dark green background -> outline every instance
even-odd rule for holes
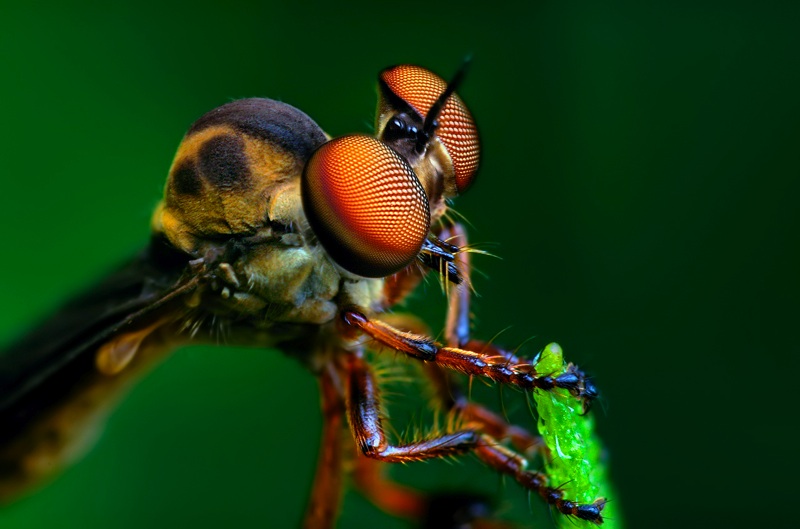
[[[498,2],[441,6],[407,2],[292,6],[270,2],[171,5],[116,1],[115,8],[92,2],[13,4],[4,0],[0,8],[0,210],[3,238],[0,340],[7,342],[71,293],[92,282],[146,241],[150,211],[159,198],[167,168],[183,132],[201,113],[237,97],[264,95],[301,107],[332,135],[371,130],[377,71],[390,64],[412,61],[449,77],[467,52],[476,60],[461,93],[476,117],[483,137],[483,167],[475,186],[456,206],[472,222],[471,239],[502,258],[477,257],[476,334],[488,338],[509,326],[501,341],[514,345],[534,335],[528,353],[556,339],[571,358],[593,374],[604,395],[605,412],[598,406],[598,426],[611,451],[619,504],[630,527],[759,527],[796,521],[796,415],[799,298],[800,104],[800,4],[791,2],[533,2],[513,6]],[[0,513],[0,527],[293,527],[300,519],[313,472],[320,426],[315,380],[293,361],[273,351],[196,348],[182,350],[134,390],[111,420],[99,446],[50,486]],[[476,464],[414,464],[397,474],[423,487],[465,483],[496,493],[506,509],[526,519],[524,494]],[[387,519],[352,492],[346,497],[341,528],[383,527]],[[438,330],[443,319],[441,293],[432,285],[410,307]],[[543,505],[532,503],[537,527],[552,526]],[[519,408],[521,397],[507,392],[506,403]]]

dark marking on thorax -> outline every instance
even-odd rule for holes
[[[325,134],[315,122],[303,112],[288,104],[273,100],[261,98],[250,98],[231,102],[209,112],[196,121],[188,132],[186,136],[196,133],[213,126],[229,126],[250,136],[277,144],[286,151],[293,153],[304,161],[308,159],[316,148],[327,141]]]
[[[187,195],[196,196],[200,195],[202,188],[197,172],[196,164],[190,159],[184,159],[179,162],[173,170],[171,177],[174,192],[180,195]]]
[[[235,188],[245,191],[250,185],[250,173],[248,161],[244,151],[245,147],[244,141],[238,136],[231,134],[222,134],[206,141],[201,147],[198,153],[198,165],[203,178],[213,186],[226,189]]]

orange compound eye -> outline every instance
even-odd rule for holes
[[[303,206],[311,227],[328,254],[344,269],[363,277],[385,277],[401,270],[414,260],[428,235],[430,222],[429,206],[424,190],[412,169],[400,155],[379,140],[363,135],[352,135],[335,139],[323,145],[312,155],[303,172],[302,189]]]
[[[463,101],[454,93],[448,100],[437,119],[439,125],[435,133],[445,147],[453,163],[456,189],[460,194],[471,185],[479,164],[480,146],[478,131],[472,116]],[[424,119],[431,107],[448,86],[443,79],[426,69],[411,65],[398,65],[383,70],[380,75],[381,84],[415,110]]]

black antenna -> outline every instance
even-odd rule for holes
[[[437,119],[448,100],[461,84],[471,62],[472,58],[471,55],[466,57],[458,70],[448,84],[446,88],[430,108],[425,118],[422,129],[417,138],[415,149],[417,153],[422,153],[427,143],[430,139],[438,125]]]

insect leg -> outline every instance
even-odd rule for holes
[[[429,363],[425,365],[425,372],[434,388],[438,401],[444,410],[458,414],[464,424],[473,425],[482,432],[500,440],[508,439],[516,449],[530,457],[546,451],[546,445],[540,436],[534,436],[526,429],[508,422],[499,415],[480,404],[470,401],[459,385],[450,374],[435,364]]]
[[[490,514],[490,509],[482,497],[470,494],[423,495],[411,489],[392,482],[383,475],[382,463],[403,462],[443,457],[463,453],[474,449],[480,437],[474,430],[463,430],[404,445],[391,445],[383,432],[379,397],[376,382],[368,366],[358,354],[350,354],[347,360],[349,374],[347,386],[348,417],[356,443],[362,455],[357,458],[355,477],[357,484],[371,501],[381,509],[392,514],[420,521],[421,527],[438,529],[479,527],[482,518]]]
[[[358,447],[365,456],[387,462],[408,462],[443,457],[465,453],[474,448],[479,439],[479,434],[473,430],[461,430],[404,445],[393,445],[389,443],[383,430],[380,403],[377,384],[374,375],[359,354],[351,353],[346,359],[348,372],[347,389],[347,411],[352,433]]]
[[[474,497],[464,498],[460,507],[452,497],[443,507],[444,498],[439,495],[426,495],[394,482],[383,474],[383,462],[357,454],[353,476],[356,485],[365,497],[382,510],[395,516],[422,522],[422,527],[436,527],[440,529],[473,527],[463,524],[465,520],[471,520],[484,511],[485,503]],[[344,410],[344,401],[342,383],[342,373],[330,362],[319,375],[323,421],[323,431],[320,454],[312,492],[303,526],[307,529],[333,528],[340,502],[342,479],[342,444],[341,429]],[[437,520],[437,525],[429,524],[432,519]]]
[[[443,368],[472,376],[484,377],[500,383],[516,386],[524,390],[540,389],[545,391],[557,388],[568,389],[574,396],[582,396],[578,393],[583,390],[583,378],[579,372],[570,371],[558,376],[542,375],[536,372],[535,365],[527,362],[515,363],[503,356],[441,345],[427,337],[404,332],[381,321],[369,318],[357,308],[351,308],[343,311],[341,315],[344,324],[361,331],[372,338],[381,345],[427,362],[431,362]]]
[[[395,482],[385,475],[385,464],[378,460],[370,458],[358,453],[355,459],[355,466],[353,472],[353,479],[355,484],[366,498],[381,510],[394,516],[415,520],[419,519],[424,515],[427,502],[426,495],[414,489]]]
[[[498,415],[484,407],[469,400],[451,374],[432,363],[426,363],[425,371],[434,387],[439,403],[445,411],[456,411],[465,421],[475,424],[483,433],[488,433],[497,439],[510,439],[515,448],[523,453],[531,455],[545,447],[540,437],[532,435],[525,429],[509,424]],[[460,252],[455,255],[456,265],[463,282],[450,291],[445,333],[445,338],[448,345],[454,347],[470,343],[482,348],[483,342],[470,342],[469,326],[470,292],[469,288],[470,270],[469,252]],[[407,314],[390,313],[380,315],[381,322],[418,335],[430,335],[430,329],[419,319]],[[467,245],[466,233],[461,224],[455,223],[440,230],[436,235],[451,245],[462,248]],[[386,294],[393,294],[403,282],[412,280],[412,275],[410,271],[391,284],[393,288]],[[419,274],[420,269],[412,267],[405,270],[413,270]],[[515,358],[513,364],[523,363]]]
[[[419,284],[424,278],[428,271],[415,263],[390,276],[385,279],[382,304],[386,308],[390,308],[405,299]]]
[[[510,476],[527,490],[535,491],[545,502],[554,507],[563,514],[573,516],[597,524],[602,524],[603,520],[601,513],[606,503],[606,498],[599,498],[591,503],[578,503],[564,498],[564,492],[559,488],[550,487],[548,476],[540,472],[526,470],[528,462],[524,457],[511,450],[500,445],[488,435],[484,435],[481,442],[477,444],[474,451],[478,458],[499,473]]]
[[[532,435],[523,428],[510,424],[501,417],[483,406],[470,402],[459,385],[448,372],[430,362],[426,367],[426,371],[435,389],[440,402],[445,409],[456,411],[466,422],[481,424],[481,430],[497,439],[509,439],[515,448],[523,453],[531,455],[546,448],[541,437]],[[461,285],[453,285],[449,294],[448,308],[444,332],[447,345],[451,347],[464,347],[472,351],[470,344],[480,347],[483,343],[470,341],[470,278],[471,272],[470,255],[464,250],[455,255],[455,264],[463,281]],[[464,248],[468,244],[466,231],[460,223],[455,223],[442,229],[438,236],[453,246]],[[512,355],[504,355],[510,363],[517,364],[523,363]],[[492,351],[493,355],[498,355],[497,351]]]
[[[304,529],[325,529],[334,527],[338,512],[342,487],[342,423],[344,412],[344,403],[341,392],[339,372],[330,362],[319,375],[323,428],[320,452],[312,491],[303,525]]]
[[[385,462],[405,462],[450,456],[472,451],[486,464],[498,472],[510,476],[528,490],[534,491],[563,514],[571,515],[597,524],[602,523],[601,513],[606,501],[601,499],[589,504],[581,504],[564,498],[561,489],[550,487],[546,474],[526,470],[528,462],[523,456],[502,446],[491,435],[479,433],[476,429],[465,429],[403,445],[391,445],[383,432],[379,396],[376,382],[368,366],[358,354],[351,353],[346,358],[348,372],[347,391],[347,412],[353,437],[364,456]]]
[[[510,529],[514,526],[492,518],[493,511],[490,500],[483,495],[469,492],[456,492],[424,493],[397,483],[386,475],[386,463],[357,454],[353,475],[355,483],[365,497],[381,510],[394,516],[411,520],[421,529]]]
[[[464,250],[455,254],[455,263],[463,282],[459,285],[452,285],[449,296],[448,308],[445,326],[445,338],[448,345],[452,347],[462,346],[469,340],[470,332],[470,284],[471,267],[469,253]],[[441,230],[439,237],[456,247],[463,248],[467,247],[467,240],[466,231],[460,223],[456,223]]]
[[[554,377],[547,374],[539,375],[534,365],[519,358],[514,354],[489,343],[470,339],[469,329],[470,285],[470,264],[468,251],[460,251],[455,254],[455,263],[462,281],[460,285],[453,285],[450,295],[445,332],[447,347],[442,347],[424,336],[415,329],[415,333],[403,332],[384,322],[368,320],[364,314],[355,309],[342,313],[346,324],[358,328],[384,345],[423,360],[429,361],[441,367],[471,375],[483,376],[499,382],[514,385],[523,389],[538,388],[544,390],[562,388],[583,401],[584,411],[588,411],[597,392],[596,386],[576,366],[570,366],[566,372]],[[464,248],[467,244],[466,232],[459,223],[441,229],[438,235],[453,247]],[[391,284],[386,297],[400,298],[407,289],[402,287],[407,284],[415,284],[420,279],[414,273],[414,268],[410,267]],[[447,376],[443,374],[437,378],[445,378],[443,388],[449,386]]]
[[[580,504],[564,499],[562,491],[548,486],[547,476],[538,472],[526,471],[527,460],[502,446],[486,442],[476,447],[475,453],[485,463],[501,473],[511,476],[525,488],[536,491],[547,503],[556,507],[559,511],[597,524],[602,523],[601,512],[605,504],[605,499],[601,498],[590,504]],[[446,407],[458,410],[467,423],[479,423],[481,431],[497,439],[509,439],[516,448],[524,453],[548,450],[541,437],[534,437],[525,429],[509,424],[496,414],[481,406],[470,402],[451,379],[450,374],[435,364],[430,363],[426,366],[428,374],[437,390],[440,399]],[[462,285],[454,286],[450,293],[445,329],[445,338],[449,347],[460,347],[492,357],[504,358],[507,366],[523,364],[516,355],[491,344],[471,339],[469,330],[470,284],[470,262],[468,252],[459,252],[455,257],[459,273],[464,280]],[[567,388],[576,396],[584,397],[584,407],[587,411],[592,398],[596,396],[595,388],[576,368],[573,372],[579,380],[574,388]],[[450,244],[462,248],[467,245],[466,230],[457,223],[444,229],[440,236]]]

